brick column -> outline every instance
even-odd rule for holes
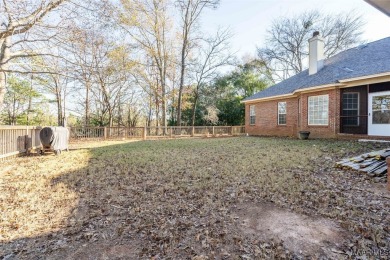
[[[386,160],[387,164],[387,168],[388,166],[387,171],[387,188],[389,192],[390,190],[390,155],[389,158],[388,156]]]

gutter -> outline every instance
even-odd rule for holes
[[[296,97],[298,93],[313,92],[321,90],[325,90],[330,89],[337,87],[350,87],[349,83],[355,81],[370,79],[371,79],[390,76],[390,72],[383,72],[385,73],[374,74],[358,77],[340,80],[339,79],[337,83],[328,84],[300,89],[298,89],[291,93],[280,95],[268,97],[252,99],[251,100],[241,101],[241,103],[246,103],[262,101],[266,101],[285,98],[291,98]]]
[[[390,72],[383,72],[385,73],[374,74],[358,77],[346,79],[341,80],[337,80],[341,83],[345,83],[353,81],[368,79],[376,78],[377,77],[381,77],[390,76]]]
[[[390,3],[388,1],[382,0],[363,0],[372,6],[385,14],[390,17]]]
[[[326,90],[331,89],[342,86],[345,86],[345,84],[341,83],[334,83],[330,84],[327,84],[319,86],[311,87],[302,89],[298,89],[291,93],[287,94],[280,95],[268,97],[252,99],[250,100],[241,101],[241,103],[246,103],[262,101],[266,101],[278,99],[289,98],[293,98],[298,96],[297,94],[301,93],[310,92],[316,92],[322,90]]]

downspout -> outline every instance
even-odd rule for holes
[[[366,105],[366,109],[367,113],[366,118],[366,135],[368,136],[369,120],[369,119],[371,115],[371,111],[369,111],[369,98],[370,88],[370,84],[367,84],[367,90]]]
[[[337,124],[339,124],[339,129],[340,127],[340,111],[337,110],[337,107],[341,108],[340,107],[340,96],[341,94],[339,90],[339,86],[338,88],[337,85],[335,89],[336,101],[334,105],[334,113],[335,113],[334,117],[335,119],[333,128],[335,136],[337,136]]]
[[[302,127],[303,123],[302,121],[303,117],[302,113],[303,109],[302,98],[302,94],[299,94],[298,103],[298,124],[299,128],[298,132],[301,131],[302,131]],[[296,134],[298,134],[297,132]]]

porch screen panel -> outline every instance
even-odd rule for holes
[[[343,118],[343,125],[348,126],[358,126],[359,124],[359,93],[343,93],[342,100],[342,115],[346,117]]]

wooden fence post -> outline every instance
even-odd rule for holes
[[[216,135],[215,134],[215,127],[213,125],[212,130],[212,136]]]
[[[192,126],[191,133],[191,137],[194,137],[195,133],[195,128],[196,127]]]
[[[107,129],[108,128],[104,127],[104,138],[106,141],[107,137]]]

